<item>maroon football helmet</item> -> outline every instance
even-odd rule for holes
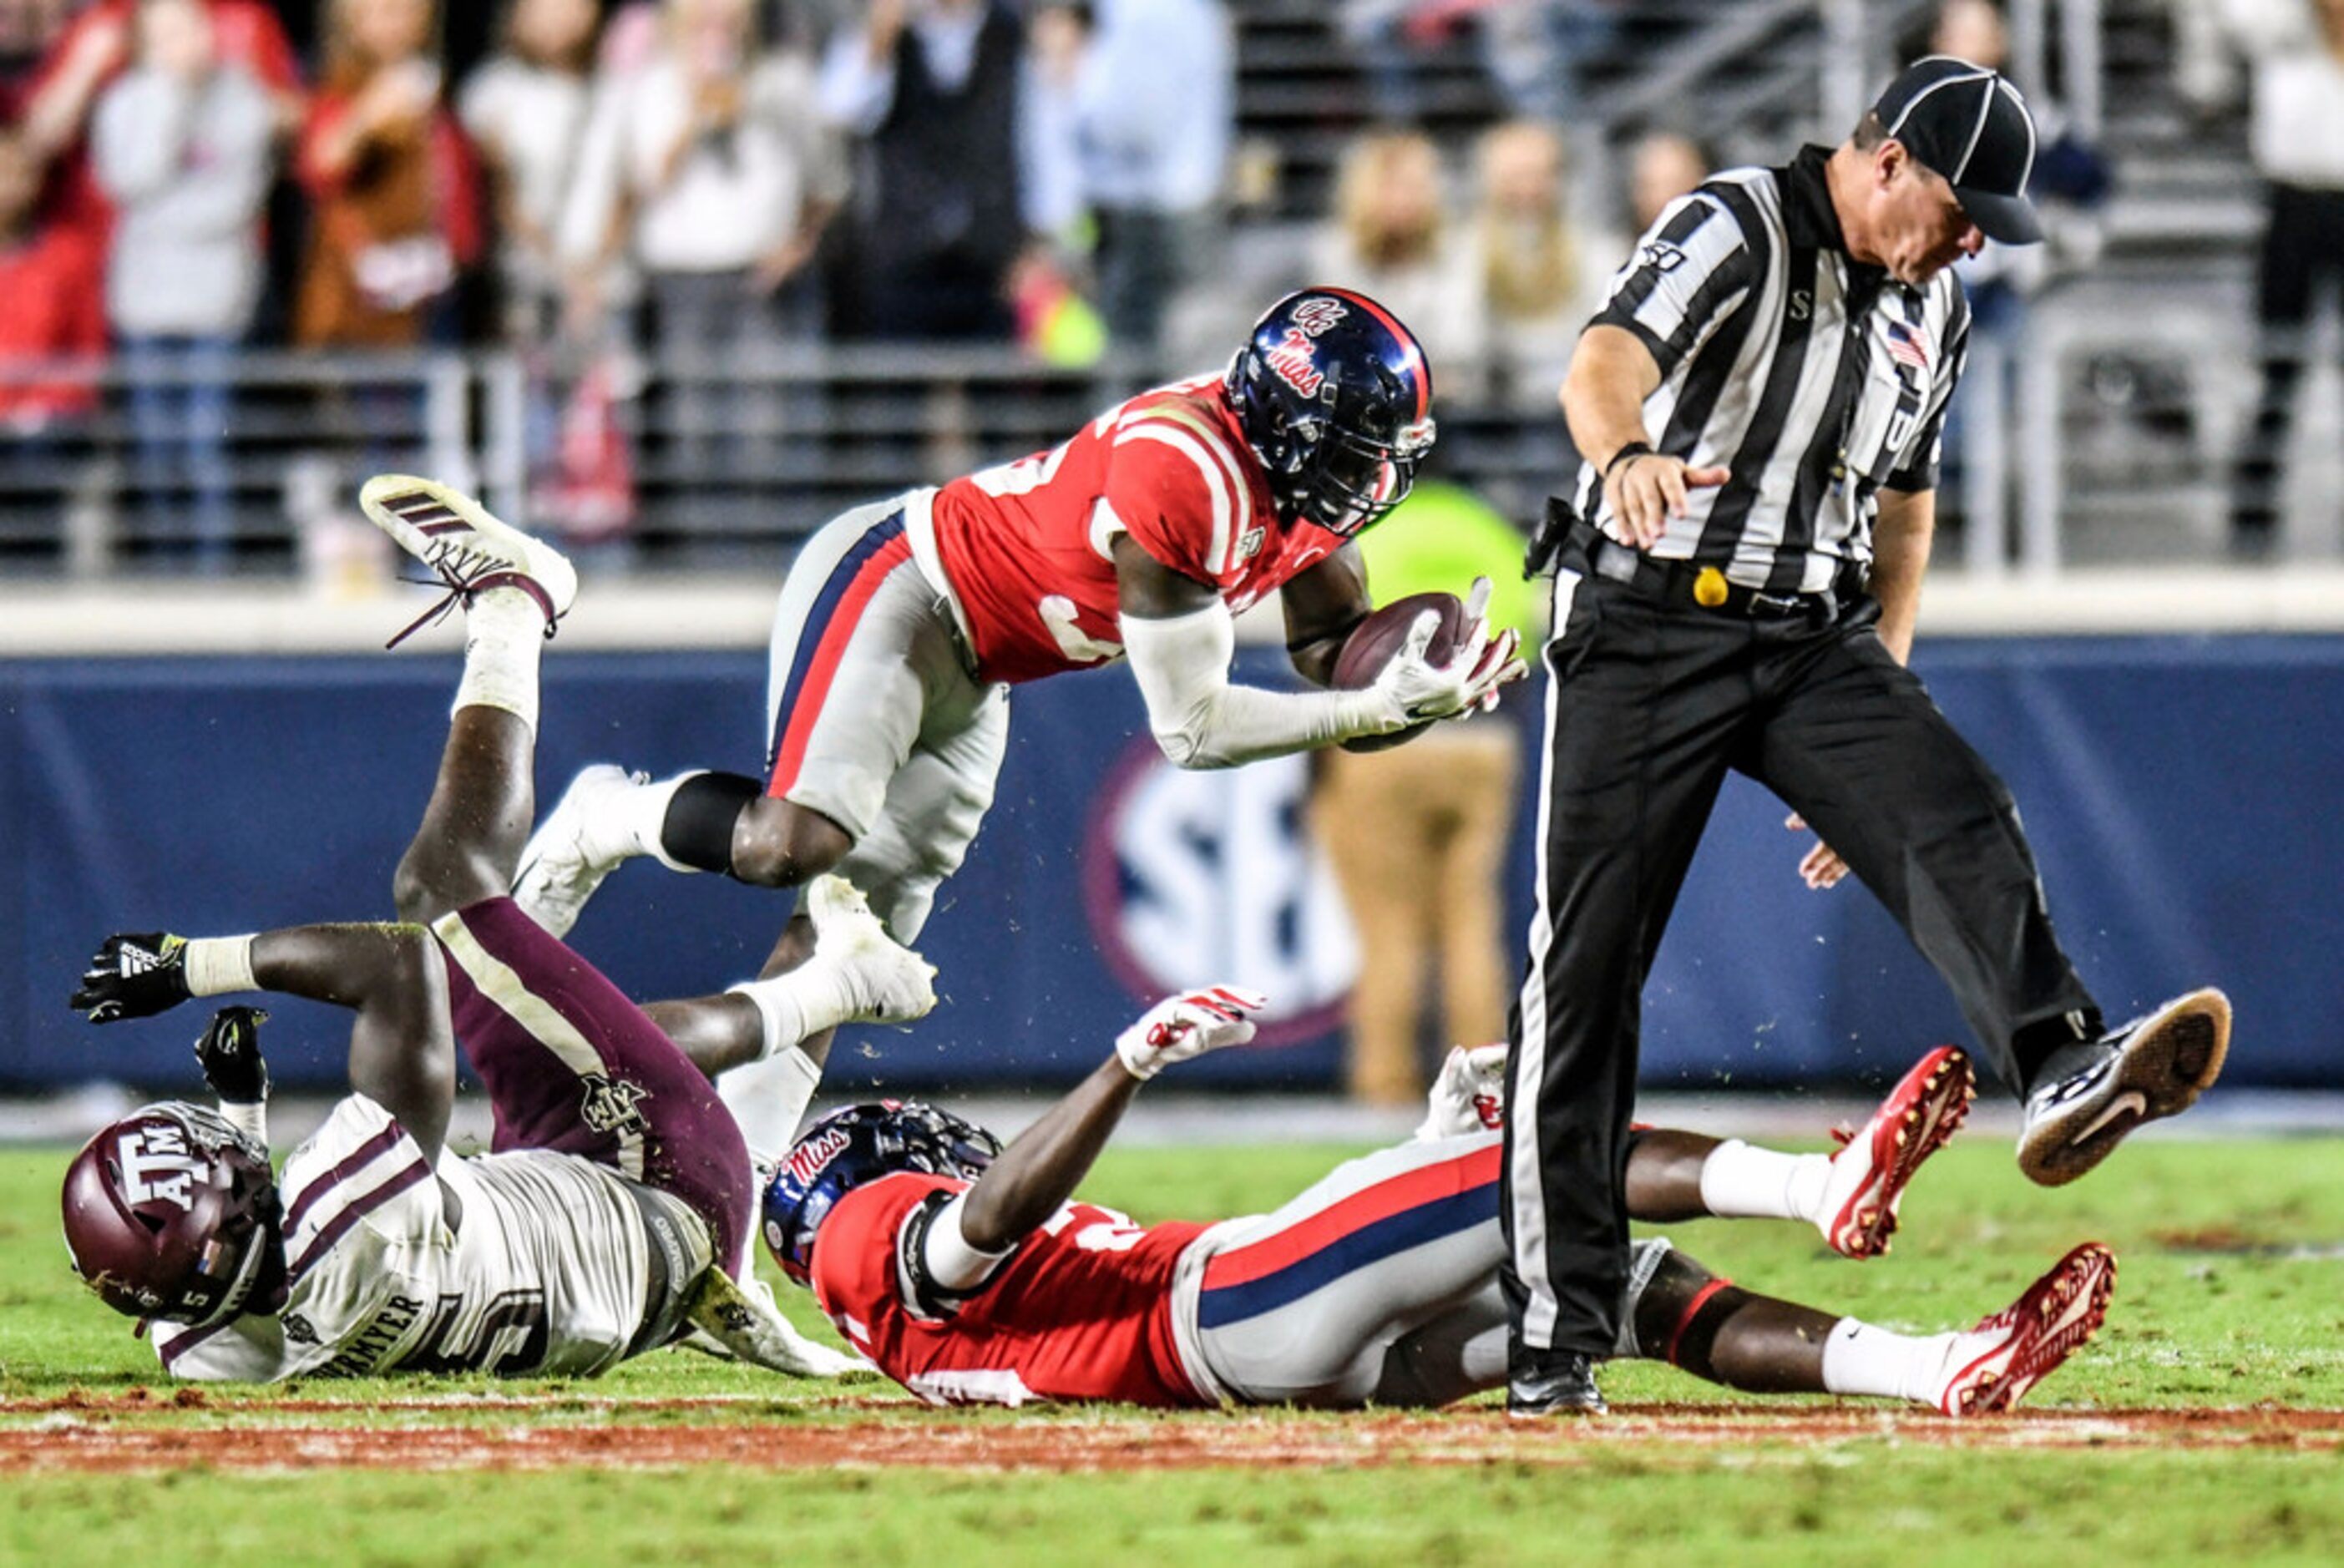
[[[277,1233],[279,1201],[266,1148],[209,1108],[177,1101],[146,1106],[102,1130],[75,1157],[63,1185],[63,1229],[74,1270],[110,1307],[127,1315],[202,1326],[226,1320],[281,1288],[282,1260]]]

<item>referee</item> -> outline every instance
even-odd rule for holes
[[[2025,196],[2036,132],[2020,94],[1991,70],[1938,56],[1905,69],[1842,147],[1805,148],[1788,167],[1722,173],[1662,212],[1578,344],[1561,398],[1583,466],[1572,496],[1553,502],[1532,562],[1557,562],[1535,916],[1514,1027],[1508,1101],[1510,1408],[1521,1414],[1602,1411],[1590,1362],[1614,1352],[1630,1255],[1623,1191],[1643,980],[1727,769],[1765,783],[1822,836],[1801,870],[1818,887],[1853,871],[1886,905],[1952,988],[1987,1058],[2025,1103],[2020,1168],[2046,1186],[2082,1176],[2137,1124],[2185,1109],[2218,1072],[2229,1037],[2228,999],[2203,989],[2112,1031],[2057,944],[2011,796],[1904,668],[1933,531],[1938,432],[1963,362],[1969,315],[1950,264],[1985,242],[2035,243],[2042,233]]]

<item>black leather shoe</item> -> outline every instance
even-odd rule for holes
[[[1560,1351],[1537,1351],[1517,1346],[1510,1353],[1507,1413],[1521,1417],[1602,1415],[1609,1411],[1595,1381],[1592,1359],[1583,1353]]]

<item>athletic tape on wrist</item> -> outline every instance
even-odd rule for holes
[[[236,936],[190,939],[185,949],[185,973],[189,992],[194,997],[258,991],[252,966],[253,934]]]
[[[224,1099],[219,1100],[220,1112],[224,1119],[264,1146],[268,1143],[266,1101],[241,1103]]]

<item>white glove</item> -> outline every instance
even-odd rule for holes
[[[1143,1081],[1151,1078],[1167,1065],[1185,1061],[1224,1047],[1245,1044],[1253,1038],[1257,1028],[1246,1015],[1261,1010],[1268,1002],[1263,995],[1224,984],[1163,999],[1117,1037],[1116,1051],[1131,1076]]]
[[[1527,663],[1515,656],[1520,636],[1510,630],[1490,636],[1485,612],[1492,588],[1489,578],[1477,578],[1464,606],[1466,627],[1448,663],[1435,666],[1425,655],[1440,621],[1436,612],[1427,611],[1417,619],[1401,648],[1379,675],[1373,688],[1400,717],[1399,725],[1456,716],[1495,707],[1500,687],[1527,674]]]
[[[1460,1046],[1452,1047],[1430,1093],[1428,1116],[1414,1133],[1416,1140],[1428,1141],[1503,1128],[1505,1115],[1504,1097],[1508,1045],[1500,1042],[1470,1049]]]

